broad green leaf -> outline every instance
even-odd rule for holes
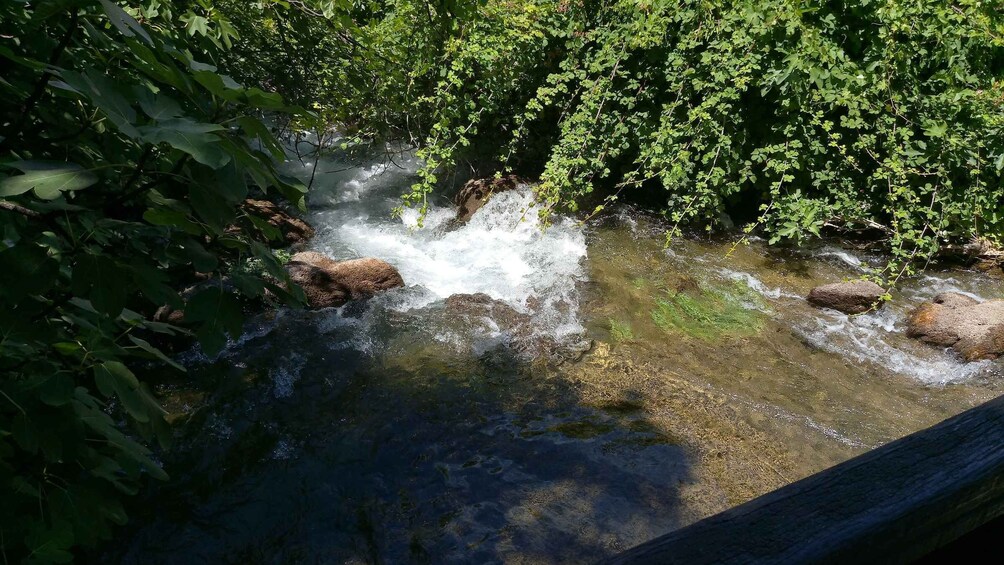
[[[88,69],[81,73],[63,70],[60,74],[63,81],[87,98],[108,117],[122,133],[132,138],[138,137],[139,133],[135,126],[136,114],[124,92],[129,92],[111,79],[92,69]]]
[[[232,293],[224,291],[218,287],[210,287],[201,291],[191,298],[185,309],[185,318],[187,322],[202,322],[197,332],[197,336],[205,349],[209,352],[218,352],[226,343],[225,332],[235,339],[239,337],[242,331],[243,321],[243,316],[240,305]]]
[[[76,164],[63,162],[21,161],[15,161],[6,165],[19,170],[25,174],[8,177],[0,182],[0,197],[6,197],[19,195],[33,189],[38,197],[48,200],[58,198],[62,192],[80,190],[88,187],[96,183],[98,179],[94,174]]]
[[[242,116],[237,119],[238,123],[249,138],[258,140],[263,148],[268,151],[275,159],[280,160],[284,158],[285,154],[282,145],[277,141],[275,137],[261,121],[251,116]]]
[[[117,317],[122,311],[125,306],[128,289],[127,285],[128,275],[113,259],[103,255],[82,254],[78,258],[73,268],[72,279],[72,288],[75,295],[88,297],[93,307],[99,311],[113,317]]]
[[[72,399],[74,391],[74,386],[73,379],[66,373],[48,376],[39,388],[39,398],[45,403],[51,406],[61,406],[66,404]]]
[[[30,563],[50,563],[59,564],[72,562],[74,556],[70,551],[74,544],[73,527],[63,519],[57,519],[51,528],[47,527],[44,522],[37,522],[37,528],[25,539],[31,555]]]
[[[200,226],[189,219],[188,215],[178,211],[166,208],[153,208],[146,211],[143,215],[144,220],[154,225],[176,227],[187,233],[195,235],[201,234],[203,230]]]
[[[127,37],[131,37],[138,36],[151,46],[153,42],[150,36],[146,31],[132,16],[125,12],[122,8],[108,0],[101,0],[102,7],[112,23],[121,33]]]
[[[153,304],[157,306],[168,305],[174,308],[183,308],[183,303],[177,292],[169,285],[170,279],[162,270],[135,263],[129,266],[135,283],[144,296]]]
[[[191,73],[194,79],[212,94],[230,100],[237,100],[243,92],[243,87],[229,76],[215,73],[217,72],[206,70],[196,70]]]
[[[220,186],[213,184],[192,184],[189,188],[189,200],[196,213],[214,232],[221,234],[226,226],[236,218],[236,207],[232,204],[227,202],[219,192]]]
[[[213,133],[225,129],[217,124],[200,123],[188,118],[176,118],[139,128],[140,134],[145,141],[156,144],[161,143],[166,143],[173,147],[190,155],[198,162],[215,169],[222,167],[230,161],[231,157],[218,143],[220,138]]]
[[[179,104],[172,98],[162,93],[153,93],[149,89],[142,87],[137,87],[135,90],[140,107],[147,116],[157,121],[165,121],[171,119],[178,118],[183,115],[183,111]]]
[[[109,396],[108,391],[112,389],[129,415],[140,422],[147,422],[151,419],[149,412],[151,407],[144,397],[138,381],[133,373],[121,362],[109,361],[95,366],[94,374],[97,385],[102,394]]]
[[[146,341],[137,337],[130,335],[129,337],[130,341],[143,350],[172,367],[182,372],[186,372],[186,369],[168,357],[161,351]]]
[[[178,243],[182,249],[182,253],[192,264],[196,271],[203,272],[211,272],[217,269],[218,265],[218,260],[216,256],[208,251],[202,244],[193,239],[186,239]]]
[[[43,248],[28,242],[21,242],[13,247],[0,251],[0,297],[0,301],[8,304],[7,308],[20,302],[27,296],[35,294],[43,295],[58,282],[59,272],[59,265],[57,261],[48,256],[48,252]]]
[[[935,138],[942,137],[947,133],[949,125],[945,122],[930,122],[926,125],[925,134],[929,137]]]

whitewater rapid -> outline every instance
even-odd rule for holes
[[[538,206],[528,185],[496,195],[465,225],[455,224],[456,209],[445,196],[432,196],[427,213],[420,223],[419,211],[407,208],[398,218],[391,213],[401,202],[401,196],[415,180],[418,161],[406,153],[358,167],[323,158],[317,165],[320,171],[334,170],[339,172],[318,175],[310,194],[308,220],[318,231],[308,248],[340,260],[362,257],[377,257],[397,267],[407,287],[374,299],[376,307],[407,313],[435,306],[453,295],[483,293],[533,318],[534,332],[560,341],[579,336],[585,331],[580,320],[578,286],[585,279],[584,260],[588,252],[583,227],[571,218],[555,217],[547,228],[542,230]]]

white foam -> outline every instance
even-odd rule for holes
[[[455,210],[447,204],[432,204],[420,228],[418,211],[408,209],[399,220],[392,219],[379,189],[368,190],[363,190],[375,208],[365,202],[316,211],[309,220],[320,229],[310,247],[338,259],[357,257],[376,257],[393,264],[413,291],[394,300],[381,301],[381,305],[400,311],[416,310],[458,294],[483,293],[502,301],[519,311],[528,312],[527,301],[535,296],[545,306],[533,313],[536,331],[560,336],[584,331],[578,319],[576,283],[585,277],[582,261],[586,255],[585,237],[580,225],[559,217],[546,229],[542,229],[532,191],[528,186],[495,195],[467,224],[450,231],[445,229],[455,215]],[[363,183],[393,184],[374,174]],[[398,178],[397,195],[404,179]],[[402,174],[386,170],[381,175]]]
[[[821,310],[816,317],[795,325],[795,329],[813,345],[858,361],[874,363],[896,373],[908,376],[930,385],[943,385],[975,377],[991,368],[991,362],[963,363],[946,350],[940,350],[905,337],[905,329],[902,325],[905,315],[901,309],[888,307],[876,312],[852,316],[829,310]]]
[[[719,270],[722,275],[731,280],[742,282],[747,285],[750,289],[767,298],[776,299],[783,298],[789,298],[802,299],[799,295],[787,292],[779,287],[769,287],[752,274],[725,268]]]
[[[273,393],[276,398],[288,398],[293,395],[295,383],[300,379],[300,373],[305,365],[306,361],[300,354],[292,353],[281,361],[272,372],[271,376],[273,381]]]
[[[798,334],[815,347],[861,362],[874,363],[894,373],[905,375],[930,385],[942,385],[963,381],[994,370],[993,362],[962,363],[951,351],[938,349],[905,337],[905,321],[911,308],[918,303],[932,298],[940,292],[956,292],[981,300],[986,299],[973,290],[982,290],[974,282],[967,283],[945,275],[929,274],[903,284],[898,297],[878,311],[853,316],[849,316],[833,310],[803,308],[776,310],[778,316],[784,314]],[[801,304],[803,297],[780,288],[769,287],[752,274],[719,267],[719,272],[727,278],[745,283],[751,289],[768,299],[797,299]],[[841,259],[850,266],[855,266],[855,261]]]
[[[862,271],[866,269],[865,263],[858,257],[845,250],[827,247],[816,254],[817,257],[832,257],[857,270]]]

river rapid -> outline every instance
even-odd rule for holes
[[[178,443],[162,457],[172,480],[143,495],[119,541],[101,557],[126,563],[574,563],[594,561],[705,517],[963,411],[1004,392],[1000,362],[961,363],[950,353],[904,337],[904,319],[912,307],[942,291],[958,291],[985,299],[1004,297],[1001,281],[962,271],[932,272],[902,282],[889,305],[877,312],[852,317],[808,306],[803,298],[814,285],[857,277],[883,258],[830,243],[794,250],[771,249],[762,242],[685,238],[664,247],[665,224],[626,206],[585,223],[561,216],[543,231],[529,187],[497,195],[465,226],[453,226],[454,209],[446,195],[436,195],[420,228],[417,213],[391,216],[418,165],[407,153],[383,153],[358,166],[337,157],[288,164],[292,173],[313,179],[307,219],[318,231],[309,248],[339,259],[373,256],[397,266],[407,285],[364,302],[318,311],[279,310],[250,320],[243,337],[212,358],[195,349],[180,356],[189,373],[184,380],[165,380],[158,388],[178,429]],[[499,320],[459,315],[445,307],[447,297],[483,292],[531,321],[520,336]]]

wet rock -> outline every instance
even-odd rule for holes
[[[815,306],[834,309],[849,314],[859,314],[881,306],[881,298],[886,292],[882,287],[873,282],[860,280],[823,285],[812,289],[809,294],[808,301]]]
[[[508,333],[516,337],[528,337],[532,332],[531,317],[516,310],[504,302],[493,298],[483,292],[473,294],[453,294],[445,300],[445,309],[450,315],[479,320],[488,319],[495,323],[501,331]]]
[[[907,335],[930,344],[951,347],[966,361],[972,361],[997,358],[1004,354],[1004,300],[994,300],[983,302],[958,293],[943,293],[936,296],[932,302],[922,304],[911,313],[908,323]]]
[[[980,258],[973,266],[974,269],[984,273],[991,277],[999,279],[1004,279],[1004,256],[999,257],[992,257]]]
[[[303,220],[294,216],[271,201],[248,199],[242,203],[241,208],[245,213],[265,221],[270,226],[278,230],[281,235],[281,240],[268,239],[259,226],[248,220],[228,227],[226,232],[231,233],[245,232],[254,234],[257,239],[266,240],[274,247],[287,247],[302,248],[315,234],[315,229]]]
[[[464,224],[468,222],[474,214],[478,210],[487,202],[491,195],[515,189],[526,181],[515,175],[508,175],[497,179],[493,178],[472,179],[465,184],[454,198],[454,202],[458,208],[457,216],[455,221]]]
[[[505,342],[501,347],[486,352],[490,356],[503,356],[508,352],[514,353],[540,361],[557,365],[567,361],[576,361],[592,347],[592,341],[584,339],[560,343],[552,337],[535,332],[534,324],[532,315],[520,312],[503,301],[495,299],[483,293],[473,294],[453,294],[445,300],[445,309],[448,315],[462,325],[485,327],[486,323],[493,325],[490,329],[496,330],[504,334]],[[532,311],[538,311],[543,306],[539,299],[532,297],[527,302]]]
[[[351,300],[366,299],[386,290],[404,286],[404,282],[398,270],[387,262],[373,258],[364,258],[338,262],[318,252],[302,252],[294,255],[286,266],[292,280],[304,290],[309,306],[316,308],[339,306]]]

